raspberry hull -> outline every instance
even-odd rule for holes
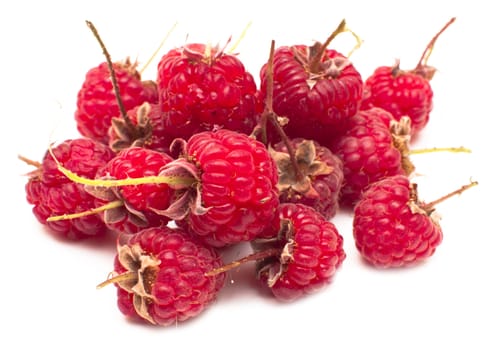
[[[287,147],[284,142],[277,143],[271,152],[272,156],[276,161],[279,173],[278,187],[280,192],[280,203],[299,203],[304,204],[313,208],[327,219],[330,219],[335,216],[339,208],[339,198],[344,178],[343,171],[343,164],[340,158],[332,153],[328,148],[324,147],[313,141],[298,138],[290,140],[290,144],[295,154],[296,164],[292,164]]]

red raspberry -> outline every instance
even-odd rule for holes
[[[343,247],[343,239],[337,230],[335,226],[312,208],[302,204],[294,203],[282,203],[278,209],[278,214],[267,228],[266,236],[272,238],[262,239],[257,239],[251,242],[255,252],[248,256],[208,272],[207,275],[214,275],[231,269],[249,261],[257,261],[257,276],[264,286],[269,288],[272,293],[279,301],[292,301],[305,295],[317,292],[330,282],[346,256]]]
[[[106,231],[106,225],[96,216],[87,216],[70,220],[47,221],[48,217],[81,212],[94,208],[94,198],[84,190],[84,186],[71,181],[57,169],[57,164],[51,154],[47,152],[37,170],[33,171],[25,187],[27,201],[34,206],[33,212],[38,221],[47,227],[53,232],[59,236],[74,240],[103,235]],[[114,155],[110,148],[91,139],[80,138],[78,139],[68,139],[54,147],[52,151],[56,159],[66,168],[87,177],[94,177],[98,170],[106,164]]]
[[[357,112],[362,96],[363,82],[361,76],[350,61],[350,60],[335,50],[326,49],[327,44],[317,43],[312,46],[301,45],[285,46],[279,47],[274,54],[273,73],[274,77],[273,94],[273,110],[278,115],[288,118],[289,122],[285,127],[288,136],[293,138],[298,137],[313,139],[321,143],[328,138],[330,134],[335,133],[341,128],[345,120]],[[267,87],[267,63],[262,68],[260,73],[261,83],[261,95],[265,100]]]
[[[353,232],[356,247],[365,260],[375,266],[383,268],[407,266],[415,264],[432,256],[442,241],[443,235],[439,222],[439,216],[435,210],[435,206],[441,202],[453,196],[458,195],[467,189],[477,185],[477,182],[472,182],[430,203],[425,203],[419,199],[416,184],[411,182],[407,176],[401,175],[395,175],[378,181],[368,187],[354,209]]]
[[[433,92],[430,82],[435,72],[434,68],[427,65],[427,60],[435,42],[439,36],[450,24],[454,22],[455,18],[452,18],[434,38],[433,38],[424,52],[416,68],[412,70],[402,70],[399,66],[399,61],[393,66],[382,66],[377,68],[369,78],[367,78],[364,84],[364,96],[362,102],[362,108],[367,109],[374,106],[382,108],[390,112],[396,120],[400,120],[401,117],[406,116],[410,117],[412,125],[412,135],[418,134],[428,123],[433,106]]]
[[[124,117],[113,118],[112,125],[109,131],[109,144],[114,151],[119,151],[129,147],[134,147],[136,146],[148,148],[160,152],[169,153],[174,132],[170,128],[166,126],[165,116],[159,104],[150,104],[146,102],[141,105],[135,107],[128,111],[127,115],[129,118],[130,125]]]
[[[145,227],[166,225],[170,219],[156,212],[167,208],[170,204],[174,191],[166,184],[148,183],[144,184],[105,188],[96,186],[86,188],[97,198],[95,202],[97,207],[113,201],[122,201],[123,206],[105,210],[102,215],[107,226],[118,233],[135,233]],[[118,180],[140,178],[148,176],[156,176],[165,165],[172,161],[171,157],[164,153],[140,147],[132,147],[122,151],[104,166],[96,175],[104,180],[113,179]]]
[[[291,149],[293,150],[289,151],[284,142],[277,143],[271,153],[272,156],[276,161],[279,173],[278,188],[280,192],[280,203],[300,203],[312,207],[327,219],[332,218],[336,214],[339,207],[339,197],[344,178],[343,171],[343,164],[340,158],[332,153],[329,149],[320,145],[316,142],[307,140],[300,138],[290,140]],[[294,152],[296,164],[291,161],[290,153]]]
[[[394,267],[410,265],[431,256],[442,241],[443,236],[433,208],[418,200],[416,186],[408,180],[408,176],[398,175],[383,179],[371,185],[363,194],[361,199],[357,204],[354,211],[353,232],[356,246],[360,253],[368,262],[380,267]]]
[[[406,173],[402,162],[407,159],[395,145],[393,137],[389,128],[384,122],[388,115],[392,119],[388,112],[377,108],[365,111],[360,111],[348,120],[346,133],[336,138],[330,146],[331,151],[343,160],[344,183],[342,187],[340,203],[346,206],[353,206],[360,197],[363,190],[370,184],[384,177]]]
[[[180,230],[167,227],[156,227],[145,229],[133,235],[120,239],[115,257],[113,277],[99,286],[114,283],[118,291],[118,308],[125,316],[160,326],[166,326],[195,317],[205,310],[216,298],[217,294],[224,284],[226,274],[219,274],[215,276],[206,276],[205,272],[223,265],[219,255],[210,247],[206,246],[194,238],[187,235]]]
[[[195,133],[202,131],[208,131],[218,128],[225,128],[243,133],[250,134],[256,123],[256,115],[262,109],[257,97],[257,89],[252,75],[246,71],[244,65],[236,56],[225,53],[217,47],[212,47],[197,43],[193,43],[172,50],[163,56],[158,65],[157,81],[160,101],[163,110],[167,115],[168,126],[176,132],[175,136],[187,139]]]
[[[313,209],[301,204],[284,203],[279,206],[278,217],[274,222],[272,230],[280,234],[273,244],[281,249],[281,254],[275,259],[262,260],[257,266],[259,279],[270,288],[276,298],[285,301],[291,301],[304,295],[316,292],[329,283],[346,257],[343,247],[343,239],[336,227]]]
[[[274,216],[278,204],[277,177],[277,168],[266,147],[258,141],[242,133],[225,129],[215,131],[205,131],[192,136],[185,145],[184,156],[165,168],[161,175],[174,175],[178,168],[189,168],[198,181],[192,186],[187,186],[183,199],[185,212],[174,215],[168,212],[167,215],[178,218],[178,224],[210,244],[217,247],[244,241],[249,241],[259,236]]]
[[[365,81],[364,96],[362,103],[362,108],[367,109],[376,106],[384,109],[388,111],[398,120],[403,116],[409,116],[412,121],[412,133],[415,134],[422,130],[428,122],[430,113],[433,107],[433,92],[428,79],[414,71],[406,71],[399,69],[399,63],[392,67],[384,66],[377,68],[371,76]]]
[[[87,73],[84,81],[77,95],[77,108],[75,113],[75,117],[78,131],[83,135],[107,144],[109,138],[108,133],[112,118],[120,116],[120,111],[114,91],[107,62],[103,62],[97,66],[90,69]],[[115,73],[121,96],[124,108],[128,110],[140,105],[144,102],[157,103],[157,98],[156,86],[152,81],[142,81],[139,73],[136,69],[136,63],[131,63],[129,59],[124,62],[116,62],[112,64]]]

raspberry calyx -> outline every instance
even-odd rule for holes
[[[324,162],[317,159],[316,154],[316,148],[314,142],[310,140],[304,140],[295,147],[294,154],[296,161],[296,169],[287,152],[279,152],[270,147],[269,150],[276,163],[279,174],[279,180],[277,186],[280,192],[287,191],[299,193],[306,197],[315,198],[319,195],[312,185],[312,178],[321,175],[328,175],[334,170]]]
[[[331,59],[327,58],[324,62],[323,58],[326,53],[327,47],[336,36],[346,30],[346,21],[343,19],[338,26],[326,40],[324,43],[317,42],[309,48],[306,56],[301,52],[295,49],[294,52],[295,58],[310,74],[309,83],[317,79],[325,77],[331,77],[336,78],[339,76],[339,72],[349,64],[349,61],[343,57],[338,57]]]
[[[145,102],[137,108],[137,122],[135,126],[129,118],[130,117],[116,118],[112,118],[111,123],[113,130],[116,135],[110,146],[114,152],[116,152],[133,146],[142,147],[149,143],[152,137],[153,129],[149,116],[151,108],[149,102]]]
[[[409,175],[416,169],[409,157],[410,153],[411,127],[411,119],[407,116],[402,116],[399,121],[393,120],[390,123],[390,130],[394,147],[400,152],[401,158],[401,166],[407,175]]]
[[[153,324],[156,324],[155,320],[151,317],[148,308],[148,304],[155,298],[151,293],[151,289],[155,282],[157,272],[161,261],[150,255],[146,255],[138,243],[133,245],[119,245],[117,249],[117,258],[126,271],[121,274],[116,274],[112,273],[111,277],[97,286],[97,288],[101,288],[112,283],[116,283],[120,287],[129,293],[134,294],[133,305],[138,315]]]

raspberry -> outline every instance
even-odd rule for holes
[[[376,69],[371,76],[367,78],[364,84],[364,94],[361,107],[367,109],[374,106],[383,108],[391,113],[398,120],[405,115],[410,117],[412,125],[412,135],[418,134],[428,123],[433,106],[433,92],[430,82],[435,72],[434,68],[427,65],[427,60],[433,47],[435,42],[439,36],[450,24],[454,22],[455,18],[452,18],[443,28],[431,41],[424,52],[416,68],[412,70],[401,70],[399,64],[398,60],[394,66],[381,66]]]
[[[91,209],[94,205],[94,198],[84,190],[84,186],[71,181],[58,170],[57,164],[51,154],[47,152],[36,170],[30,173],[30,177],[25,187],[27,202],[33,205],[33,212],[38,221],[47,227],[58,236],[73,240],[77,240],[105,234],[106,230],[105,224],[97,216],[88,216],[69,220],[47,221],[48,217],[73,213],[78,213]],[[98,170],[114,157],[113,152],[108,147],[93,140],[84,138],[66,140],[51,149],[54,156],[65,168],[88,177],[94,177]]]
[[[335,133],[340,130],[345,120],[357,112],[362,96],[363,82],[361,76],[349,59],[335,50],[326,49],[326,47],[338,31],[344,31],[344,20],[336,31],[325,44],[317,43],[312,46],[301,45],[285,46],[277,48],[274,54],[274,61],[273,110],[277,115],[286,117],[290,121],[284,128],[290,138],[301,137],[315,140],[321,143],[328,138],[330,133]],[[267,87],[267,63],[260,70],[261,86],[261,95],[265,100]]]
[[[109,144],[114,151],[119,151],[126,148],[138,146],[148,148],[157,151],[167,153],[171,152],[169,148],[172,141],[174,132],[166,126],[165,117],[159,104],[150,104],[146,102],[141,105],[135,107],[128,111],[127,115],[129,119],[129,123],[124,117],[114,118],[112,121],[112,126],[109,130]]]
[[[257,261],[257,276],[264,286],[269,288],[273,295],[279,300],[288,302],[309,294],[317,292],[330,282],[346,256],[343,247],[343,239],[335,226],[312,208],[302,204],[282,203],[278,209],[278,214],[267,229],[267,236],[273,236],[267,239],[258,239],[253,241],[254,253],[244,258],[210,271],[207,275],[213,275],[226,271],[243,263],[255,260]]]
[[[97,66],[90,69],[87,73],[84,81],[77,95],[77,108],[75,113],[75,117],[78,131],[83,135],[105,143],[109,141],[108,132],[112,118],[120,116],[120,111],[110,76],[110,73],[107,62],[103,62]],[[157,103],[155,91],[154,82],[145,82],[141,80],[139,72],[136,69],[136,64],[130,62],[128,58],[125,62],[116,62],[112,63],[113,68],[119,88],[122,101],[125,110],[129,110],[140,105],[144,102]]]
[[[337,212],[339,205],[339,197],[344,178],[343,171],[343,164],[340,158],[332,153],[328,148],[321,146],[316,142],[307,140],[300,138],[290,140],[292,150],[290,152],[284,142],[281,142],[275,145],[271,152],[272,157],[276,160],[279,174],[278,188],[280,192],[280,203],[301,203],[313,208],[327,219],[332,218]],[[294,151],[296,164],[291,161],[290,153]]]
[[[401,152],[394,144],[394,139],[389,128],[385,125],[384,121],[389,113],[378,108],[365,111],[360,111],[348,120],[346,132],[334,140],[330,148],[343,162],[344,183],[342,187],[340,202],[343,205],[352,207],[360,197],[363,190],[370,184],[384,177],[406,173],[402,163],[404,159]],[[387,114],[381,117],[380,114]]]
[[[215,276],[205,276],[206,272],[223,264],[217,252],[178,229],[166,227],[145,228],[134,235],[122,236],[117,247],[117,253],[114,260],[114,268],[113,277],[99,285],[99,287],[112,283],[117,287],[117,302],[119,310],[127,317],[156,325],[166,326],[187,320],[197,316],[207,308],[215,299],[225,280],[225,274],[219,274]]]
[[[397,175],[382,179],[369,186],[354,209],[353,232],[356,247],[364,259],[375,266],[384,268],[406,266],[415,264],[432,256],[443,239],[443,234],[433,205],[476,184],[475,182],[452,193],[435,202],[425,203],[419,200],[416,185],[403,175]]]
[[[193,167],[192,171],[199,180],[195,186],[196,190],[190,187],[186,189],[186,208],[189,213],[180,216],[184,220],[179,220],[178,224],[197,235],[210,244],[218,247],[243,241],[249,241],[259,236],[274,216],[278,204],[277,177],[277,168],[266,147],[258,141],[242,133],[225,129],[215,131],[205,131],[194,135],[186,143],[183,157],[174,164],[170,164],[162,174],[174,173],[177,166]]]
[[[195,133],[202,131],[208,131],[218,128],[225,128],[243,133],[250,134],[256,123],[256,117],[261,108],[257,96],[257,89],[253,77],[245,68],[242,62],[235,56],[224,52],[220,48],[197,43],[191,43],[179,48],[171,50],[162,57],[158,65],[157,82],[160,102],[163,112],[167,114],[167,125],[177,133],[173,136],[187,139]]]
[[[170,204],[174,191],[166,184],[145,183],[144,184],[105,188],[101,187],[87,187],[87,191],[91,192],[97,199],[95,203],[97,207],[113,201],[120,201],[123,205],[110,209],[105,210],[102,215],[107,226],[116,232],[125,233],[134,233],[146,227],[165,225],[171,219],[155,212],[167,208]],[[97,172],[97,177],[105,180],[112,179],[125,179],[140,178],[148,176],[156,176],[165,165],[172,161],[171,157],[164,153],[140,147],[131,147],[122,151]]]

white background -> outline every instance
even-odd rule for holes
[[[365,1],[231,2],[203,1],[47,1],[4,1],[0,6],[1,128],[2,237],[0,307],[0,347],[6,349],[54,348],[171,349],[187,348],[246,349],[262,348],[397,349],[436,349],[447,348],[494,349],[496,317],[495,261],[496,231],[493,218],[494,194],[494,176],[489,169],[493,161],[495,56],[493,19],[484,1]],[[76,95],[87,70],[103,61],[101,51],[84,22],[87,18],[96,25],[114,60],[130,57],[145,62],[170,28],[177,22],[177,26],[161,52],[186,42],[224,43],[230,35],[236,39],[251,21],[251,26],[237,50],[239,56],[258,81],[258,71],[267,58],[271,38],[277,44],[311,44],[313,40],[324,40],[343,17],[364,42],[362,48],[350,57],[365,79],[378,65],[390,65],[399,57],[403,68],[413,68],[428,41],[453,15],[458,18],[439,40],[429,62],[439,70],[432,82],[435,95],[431,122],[412,147],[466,146],[474,151],[470,154],[437,153],[413,157],[419,173],[420,197],[430,201],[474,179],[481,185],[438,206],[445,239],[431,259],[417,267],[397,270],[377,270],[363,263],[353,245],[350,214],[342,213],[333,220],[344,237],[347,257],[332,283],[319,293],[290,304],[281,304],[257,291],[249,266],[232,272],[229,283],[209,309],[194,320],[168,328],[153,327],[128,322],[117,309],[115,287],[95,288],[112,269],[114,247],[111,241],[69,243],[54,239],[35,219],[25,199],[24,185],[29,167],[16,159],[18,154],[40,161],[49,142],[77,136],[73,117]],[[353,45],[353,39],[345,33],[331,46],[346,53]],[[144,74],[144,78],[154,79],[157,58]],[[232,249],[232,256],[242,255],[243,247]]]

